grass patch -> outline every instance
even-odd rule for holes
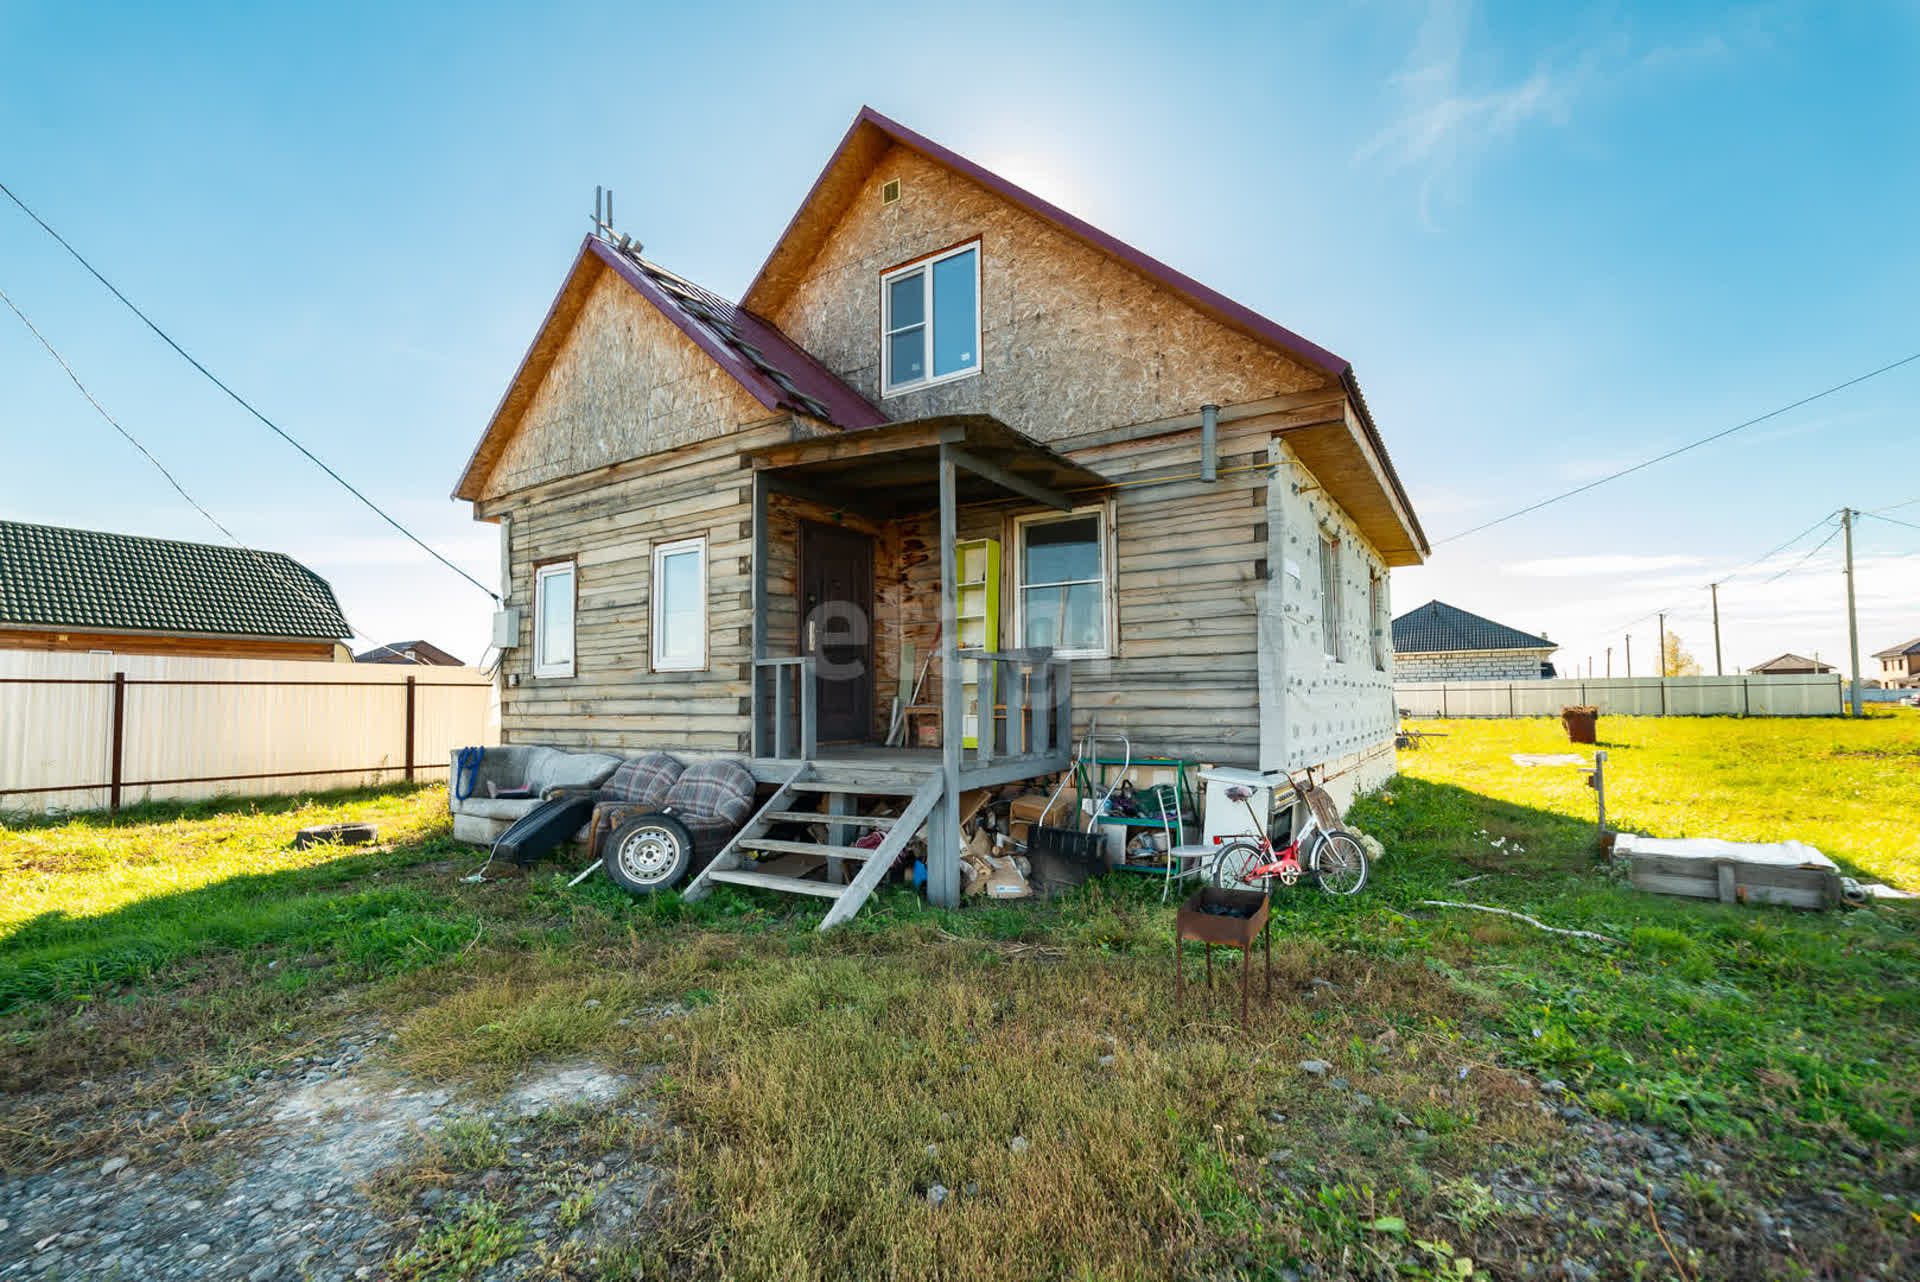
[[[821,908],[726,887],[697,906],[666,895],[636,902],[597,877],[570,891],[551,865],[524,882],[462,884],[478,855],[447,840],[443,790],[383,791],[307,805],[241,805],[0,832],[0,870],[41,878],[0,923],[0,1085],[67,1093],[20,1109],[0,1163],[38,1169],[77,1151],[45,1136],[111,1115],[116,1068],[159,1074],[139,1090],[193,1091],[294,1051],[332,1022],[375,1018],[394,1031],[392,1063],[434,1081],[490,1090],[543,1061],[591,1059],[649,1082],[674,1138],[568,1116],[515,1128],[554,1146],[639,1152],[672,1172],[672,1209],[631,1252],[603,1251],[600,1269],[740,1277],[1219,1278],[1513,1276],[1522,1261],[1572,1254],[1622,1276],[1667,1276],[1673,1265],[1646,1218],[1627,1202],[1526,1204],[1495,1186],[1516,1169],[1550,1182],[1596,1141],[1548,1111],[1530,1078],[1559,1077],[1574,1104],[1687,1138],[1722,1165],[1674,1173],[1693,1272],[1864,1274],[1916,1250],[1915,1062],[1920,1060],[1920,929],[1902,909],[1807,914],[1661,899],[1610,882],[1595,860],[1591,794],[1576,771],[1513,767],[1509,752],[1564,749],[1556,723],[1474,722],[1402,759],[1404,775],[1352,813],[1390,852],[1356,900],[1296,889],[1274,901],[1275,988],[1242,1031],[1228,985],[1173,1007],[1170,916],[1156,885],[1114,878],[1047,905],[992,903],[944,913],[892,888],[833,936],[815,934]],[[1864,871],[1910,885],[1914,854],[1884,827],[1915,782],[1915,717],[1859,723],[1605,719],[1615,818],[1648,832],[1799,837]],[[490,1195],[449,1213],[392,1266],[398,1278],[477,1276],[526,1244],[519,1205]],[[456,1119],[422,1156],[436,1181],[471,1184],[504,1164],[495,1127]],[[376,817],[395,839],[379,850],[291,852],[283,844],[302,823]],[[1420,899],[1469,899],[1620,938],[1620,948],[1572,941],[1478,913],[1421,908]],[[1794,1206],[1797,1257],[1753,1243],[1749,1215]],[[600,1184],[568,1175],[557,1220],[591,1227]],[[1833,1191],[1815,1219],[1808,1190]]]

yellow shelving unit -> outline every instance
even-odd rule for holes
[[[992,652],[999,648],[1001,549],[997,539],[978,539],[955,543],[955,558],[957,570],[957,645],[963,656],[969,650]],[[962,661],[964,743],[975,748],[983,709],[991,725],[995,696],[991,669],[988,665],[983,679],[982,664]]]

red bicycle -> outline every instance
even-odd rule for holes
[[[1224,793],[1228,799],[1244,804],[1255,821],[1255,835],[1237,836],[1225,842],[1210,864],[1210,879],[1215,888],[1268,890],[1271,878],[1292,887],[1304,873],[1312,873],[1325,893],[1336,895],[1355,895],[1366,883],[1370,863],[1363,847],[1351,833],[1339,827],[1339,813],[1330,796],[1314,784],[1311,767],[1304,772],[1305,785],[1291,773],[1287,777],[1297,799],[1307,808],[1307,818],[1292,842],[1282,848],[1273,844],[1266,822],[1251,807],[1251,788],[1231,786]]]

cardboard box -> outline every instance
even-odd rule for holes
[[[1010,824],[1017,824],[1022,822],[1043,824],[1049,826],[1072,826],[1074,806],[1062,790],[1061,795],[1054,799],[1050,807],[1048,795],[1034,793],[1026,794],[1016,798],[1010,803]]]

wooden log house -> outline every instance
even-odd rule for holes
[[[863,109],[738,305],[661,268],[605,226],[589,236],[453,493],[501,531],[503,585],[518,621],[500,669],[503,740],[609,751],[741,756],[776,792],[770,812],[811,790],[848,815],[860,793],[889,792],[929,815],[929,897],[957,903],[960,792],[1063,770],[1088,728],[1129,738],[1133,751],[1269,770],[1339,767],[1347,794],[1393,772],[1389,569],[1422,561],[1427,543],[1347,362],[882,115]],[[754,871],[743,846],[725,851],[693,885],[789,881]],[[924,666],[920,716],[907,747],[885,748],[900,693],[911,699]],[[883,870],[847,887],[774,885],[842,899],[828,924],[852,913]]]

